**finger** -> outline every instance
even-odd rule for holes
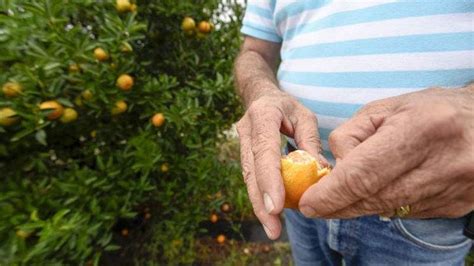
[[[281,157],[280,144],[281,146],[280,127],[283,119],[283,115],[279,109],[272,107],[267,107],[260,109],[252,110],[249,115],[251,126],[251,145],[254,158],[256,178],[259,190],[263,196],[265,206],[268,213],[275,214],[281,213],[283,209],[285,193],[281,175],[281,167],[280,163]]]
[[[312,112],[308,111],[303,111],[298,115],[289,119],[292,121],[294,129],[294,138],[298,148],[306,151],[316,158],[320,157],[321,149],[321,142],[318,129],[318,124],[316,116]]]
[[[331,133],[328,140],[331,151],[336,159],[342,159],[348,153],[361,143],[367,139],[375,133],[378,127],[382,124],[385,114],[372,114],[365,112],[356,116],[340,126],[333,131]]]
[[[428,140],[421,138],[420,134],[415,127],[404,126],[412,119],[406,114],[402,113],[393,116],[380,127],[375,134],[349,152],[345,158],[339,162],[330,174],[324,177],[316,184],[310,187],[303,195],[300,202],[301,211],[307,216],[327,216],[351,205],[374,194],[400,176],[419,165],[426,157],[426,151],[421,151]]]
[[[245,117],[238,123],[237,127],[240,139],[240,146],[241,162],[244,180],[246,184],[249,197],[253,207],[254,213],[262,224],[267,235],[271,239],[275,239],[279,237],[281,230],[281,223],[278,216],[269,214],[266,211],[262,200],[262,196],[259,190],[255,177],[253,155],[251,149],[251,132],[250,123],[247,116],[243,116]]]
[[[433,173],[423,168],[418,168],[412,170],[407,174],[397,179],[374,195],[359,201],[343,209],[324,217],[325,218],[336,218],[341,219],[358,217],[366,215],[378,214],[389,217],[394,215],[394,210],[402,206],[410,205],[411,206],[423,200],[434,197],[443,191],[447,187],[442,183],[431,183],[427,177]],[[438,201],[441,199],[437,196]]]

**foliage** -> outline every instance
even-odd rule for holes
[[[0,127],[0,264],[29,264],[33,262],[70,264],[98,262],[104,252],[119,249],[113,230],[120,219],[134,219],[145,205],[153,208],[153,252],[165,262],[188,262],[192,260],[192,246],[200,221],[207,219],[210,208],[218,206],[219,200],[212,196],[225,186],[227,177],[239,175],[236,165],[219,162],[216,148],[220,135],[240,114],[239,104],[232,88],[231,67],[240,42],[239,24],[243,9],[232,0],[136,1],[136,7],[117,10],[115,0],[43,0],[39,1],[13,0],[0,2],[0,84],[11,82],[21,85],[21,94],[14,96],[0,95],[0,109],[8,107],[17,113],[13,125]],[[78,119],[68,123],[47,119],[54,110],[39,108],[39,103],[53,99],[63,106],[77,111]],[[181,22],[185,16],[212,22],[216,28],[209,34],[181,31]],[[123,73],[134,78],[131,90],[122,90],[116,80]],[[149,120],[156,113],[164,113],[165,124],[155,128]],[[124,101],[128,108],[119,114],[114,109],[117,101]],[[96,48],[102,48],[107,56],[93,55]],[[230,10],[236,16],[228,16]]]

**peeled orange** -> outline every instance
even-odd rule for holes
[[[285,208],[298,208],[299,201],[304,192],[312,185],[316,183],[320,178],[329,173],[329,168],[323,167],[319,164],[317,160],[307,152],[302,150],[297,150],[283,157],[281,160],[281,173],[285,189]]]

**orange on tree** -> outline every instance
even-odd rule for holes
[[[145,220],[149,220],[151,217],[151,215],[148,211],[146,214],[145,212],[144,218]]]
[[[28,232],[24,230],[19,229],[21,230],[17,230],[16,232],[16,236],[22,239],[27,239],[31,234],[31,232]]]
[[[124,100],[120,100],[116,102],[114,106],[111,110],[111,114],[114,115],[122,114],[122,113],[126,112],[127,108],[128,108],[127,104]]]
[[[79,65],[74,63],[75,64],[70,64],[68,67],[68,69],[69,73],[78,73],[80,71],[80,67]]]
[[[121,235],[125,237],[127,237],[129,234],[129,230],[126,228],[125,228],[121,230]]]
[[[19,121],[19,117],[18,117],[16,112],[11,108],[7,107],[0,109],[0,126],[4,126],[5,127],[13,125]]]
[[[7,97],[15,97],[21,94],[23,89],[21,85],[17,82],[7,82],[2,86],[2,90],[3,94]]]
[[[81,96],[77,96],[76,98],[75,96],[74,103],[75,105],[80,107],[83,106],[83,101]]]
[[[47,116],[48,120],[53,120],[57,119],[61,117],[64,111],[64,107],[59,103],[57,101],[51,100],[53,101],[48,101],[42,102],[39,106],[40,110],[50,111],[49,112]]]
[[[207,21],[201,21],[198,25],[198,29],[200,33],[207,34],[211,32],[212,30],[212,28],[211,23],[210,23]]]
[[[87,101],[92,99],[93,97],[93,96],[92,92],[88,89],[84,90],[81,94],[81,97],[85,100]]]
[[[228,203],[227,202],[223,203],[220,207],[221,211],[225,213],[229,213],[231,210],[231,205]]]
[[[186,32],[193,31],[195,29],[196,25],[196,24],[193,18],[189,17],[185,17],[182,22],[181,26],[182,30]]]
[[[134,83],[134,78],[127,74],[122,74],[117,78],[116,85],[119,88],[124,91],[128,91],[133,87]]]
[[[116,0],[116,10],[119,12],[125,12],[132,11],[132,5],[130,1],[128,0]]]
[[[219,219],[217,215],[218,214],[213,213],[211,214],[209,219],[211,223],[217,223],[217,222]]]
[[[160,168],[161,172],[165,173],[169,171],[169,165],[167,163],[163,163]]]
[[[67,108],[65,109],[64,110],[62,117],[61,115],[60,121],[63,123],[69,123],[74,121],[77,120],[78,116],[78,115],[77,111],[72,108]]]
[[[159,127],[163,125],[165,121],[165,117],[164,117],[163,113],[157,113],[152,117],[151,121],[154,127]]]
[[[98,47],[94,49],[94,56],[97,60],[102,62],[107,60],[109,56],[108,53],[102,48]]]
[[[136,12],[137,10],[137,5],[135,4],[131,4],[130,9],[131,12]]]
[[[222,234],[219,234],[216,238],[216,242],[219,244],[224,244],[226,240],[226,236]]]
[[[281,162],[281,173],[285,189],[285,208],[298,208],[298,204],[301,197],[306,190],[324,176],[329,173],[329,168],[323,168],[314,157],[307,152],[302,150],[298,150],[290,153],[286,156],[282,157]]]

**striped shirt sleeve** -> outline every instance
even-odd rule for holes
[[[280,35],[279,35],[273,21],[274,0],[248,0],[245,15],[243,21],[243,26],[241,30],[243,34],[268,41],[281,43],[282,39]]]

